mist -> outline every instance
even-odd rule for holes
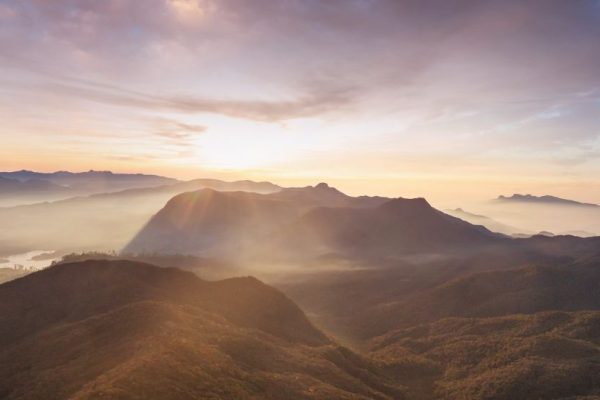
[[[518,230],[513,233],[529,233],[548,232],[556,235],[595,236],[600,235],[600,207],[589,207],[562,205],[534,204],[501,204],[497,202],[489,202],[480,204],[472,208],[473,212],[487,216],[495,220],[513,226]]]

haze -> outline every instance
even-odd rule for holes
[[[437,206],[453,207],[510,193],[551,194],[586,202],[600,202],[600,149],[598,109],[600,98],[600,4],[596,1],[400,1],[386,0],[318,1],[212,1],[172,0],[79,2],[1,0],[0,5],[0,133],[2,139],[0,170],[29,169],[44,171],[89,169],[154,173],[181,178],[207,177],[269,180],[289,187],[326,181],[351,194],[425,196]]]

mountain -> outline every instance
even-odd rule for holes
[[[172,183],[177,183],[176,179],[154,175],[138,174],[128,174],[114,173],[110,171],[96,171],[92,170],[85,172],[77,172],[61,171],[50,173],[43,173],[24,170],[11,172],[0,172],[0,177],[16,180],[22,182],[28,182],[39,180],[74,189],[89,189],[95,192],[100,192],[120,190],[128,188],[156,186]]]
[[[247,191],[263,193],[269,193],[277,191],[281,188],[269,182],[255,182],[247,180],[228,182],[215,179],[196,179],[189,181],[180,181],[176,179],[155,175],[114,173],[110,171],[96,171],[78,172],[60,171],[52,173],[44,173],[23,170],[12,172],[0,172],[0,191],[5,180],[14,183],[26,183],[30,186],[35,184],[41,188],[45,185],[51,188],[59,187],[65,189],[69,188],[74,195],[86,195],[100,193],[115,192],[129,189],[144,188],[151,188],[162,186],[180,184],[184,187],[193,188],[208,187],[223,191]]]
[[[508,225],[486,216],[472,213],[464,210],[461,208],[455,208],[457,209],[445,210],[446,213],[455,217],[476,225],[480,225],[484,226],[491,231],[507,235],[517,235],[526,237],[532,235],[527,230]]]
[[[171,199],[167,203],[132,240],[124,249],[125,253],[161,252],[199,254],[204,256],[225,255],[258,246],[260,242],[270,240],[270,236],[280,228],[289,224],[311,209],[326,204],[356,208],[361,208],[387,201],[387,199],[374,197],[350,197],[324,184],[300,188],[284,188],[274,193],[266,194],[243,192],[221,192],[209,189],[180,194]]]
[[[386,256],[410,253],[456,250],[464,247],[490,244],[503,238],[482,227],[472,225],[434,209],[423,199],[394,199],[362,197],[350,197],[324,184],[313,187],[286,189],[267,195],[244,193],[223,193],[210,190],[181,194],[170,200],[148,223],[123,251],[128,252],[182,252],[206,256],[251,254],[294,256],[312,257],[330,253],[341,253],[353,256]]]
[[[13,207],[0,208],[0,254],[13,254],[42,249],[55,250],[65,253],[77,251],[100,250],[105,251],[122,249],[154,214],[171,198],[180,193],[212,186],[217,187],[221,190],[244,190],[270,193],[280,191],[280,187],[267,182],[238,181],[232,182],[199,179],[154,187],[129,189],[116,192],[77,197],[58,201]]]
[[[291,202],[279,200],[272,195],[263,195],[245,192],[224,193],[207,188],[199,191],[178,195],[168,201],[164,208],[159,211],[136,237],[125,247],[124,252],[141,253],[174,253],[212,255],[220,255],[248,243],[249,246],[259,237],[264,237],[276,227],[289,221],[298,213],[297,205]]]
[[[562,312],[552,311],[541,313],[492,318],[452,318],[389,333],[372,341],[371,348],[378,360],[388,365],[391,370],[402,376],[414,398],[421,399],[481,399],[512,400],[545,399],[596,399],[600,391],[600,382],[597,378],[600,373],[600,311]]]
[[[50,173],[44,173],[22,170],[11,172],[0,172],[0,206],[7,207],[44,201],[54,201],[76,196],[110,192],[133,188],[150,187],[176,183],[176,179],[153,175],[135,174],[119,174],[108,171],[92,171],[76,173],[65,171]]]
[[[509,197],[501,195],[495,200],[499,202],[510,203],[532,203],[536,204],[557,205],[562,205],[582,207],[587,207],[600,208],[600,205],[596,204],[588,203],[584,203],[572,200],[557,197],[548,195],[539,196],[535,196],[528,194],[524,195],[520,194],[514,194]]]
[[[102,398],[137,399],[159,398],[165,399],[232,398],[263,399],[381,399],[404,398],[402,389],[386,377],[379,366],[337,345],[312,326],[298,307],[278,291],[252,278],[237,278],[214,282],[202,281],[191,273],[127,261],[97,261],[58,265],[0,286],[0,397],[4,399],[79,399]]]
[[[49,192],[64,192],[69,191],[67,187],[59,185],[50,181],[36,178],[24,181],[4,177],[0,175],[0,196],[16,195],[21,194],[35,194]]]
[[[301,249],[305,252],[330,253],[349,255],[353,257],[381,258],[411,254],[462,251],[492,244],[503,239],[500,235],[493,233],[481,226],[475,226],[434,209],[424,198],[409,199],[397,198],[376,206],[358,209],[346,207],[318,207],[308,212],[284,231],[276,242],[285,248]]]

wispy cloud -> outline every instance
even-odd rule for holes
[[[157,127],[156,130],[156,135],[165,139],[171,144],[187,147],[193,144],[193,139],[205,132],[207,128],[205,126],[189,124],[167,119],[161,119],[156,122]]]
[[[338,110],[351,104],[355,98],[356,92],[355,88],[323,84],[319,86],[311,85],[306,88],[307,92],[290,99],[286,98],[269,100],[243,100],[173,95],[154,94],[130,90],[107,84],[82,80],[66,79],[45,81],[41,84],[32,84],[28,89],[34,93],[43,90],[54,95],[59,95],[74,98],[80,101],[91,101],[119,107],[130,107],[152,111],[168,111],[188,114],[211,113],[252,120],[270,122],[278,122],[296,118],[316,116]]]

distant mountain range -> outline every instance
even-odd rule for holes
[[[43,173],[24,170],[12,172],[0,172],[0,195],[3,188],[9,189],[12,187],[23,190],[69,190],[74,193],[86,194],[114,192],[123,190],[139,188],[149,188],[177,184],[182,184],[182,187],[210,187],[216,190],[224,190],[255,191],[268,193],[279,190],[278,186],[268,182],[255,182],[247,180],[228,182],[215,179],[196,179],[188,181],[181,181],[176,179],[155,175],[114,173],[110,171],[100,171],[74,172],[62,171],[51,173]]]
[[[495,200],[499,202],[512,203],[531,203],[538,204],[559,205],[563,205],[583,207],[591,207],[600,208],[600,205],[596,204],[588,203],[584,203],[572,200],[557,197],[548,195],[538,196],[527,194],[514,194],[511,196],[505,196],[501,195]]]
[[[24,170],[12,172],[0,172],[0,206],[13,206],[32,203],[62,200],[69,198],[99,194],[111,194],[123,191],[136,190],[144,190],[137,193],[148,193],[158,190],[164,190],[172,195],[186,191],[206,187],[221,191],[247,191],[263,193],[271,193],[277,191],[281,188],[269,182],[255,182],[247,180],[228,182],[215,179],[197,179],[185,181],[155,175],[114,173],[109,171],[92,171],[77,173],[62,171],[51,173],[43,173]]]
[[[128,174],[114,173],[110,171],[91,171],[77,173],[65,171],[61,171],[50,173],[43,173],[25,170],[10,172],[0,172],[0,178],[7,179],[25,184],[30,184],[44,182],[51,188],[57,187],[68,188],[74,190],[92,190],[96,192],[112,191],[127,188],[155,186],[179,182],[175,179],[155,175],[137,174]]]
[[[118,174],[107,171],[92,171],[76,173],[64,171],[50,173],[43,173],[24,170],[11,172],[0,172],[0,206],[12,206],[27,203],[33,203],[41,201],[51,201],[76,196],[110,192],[133,188],[148,187],[177,183],[176,179],[168,178],[154,175],[134,174]]]
[[[0,193],[31,192],[36,192],[57,191],[64,191],[68,189],[64,186],[59,185],[47,180],[35,178],[23,181],[5,177],[0,175]]]

